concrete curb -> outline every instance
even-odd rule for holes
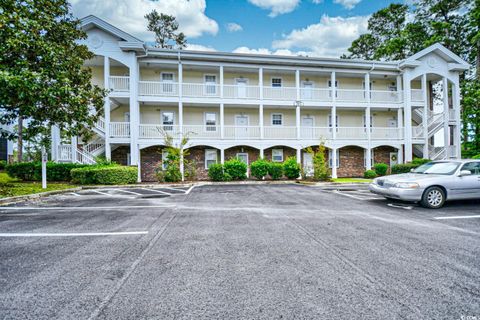
[[[49,196],[59,194],[73,192],[82,190],[82,187],[77,187],[75,188],[66,189],[60,190],[56,190],[26,195],[21,196],[9,197],[0,199],[0,205],[5,205],[17,203],[24,202],[24,201],[33,200]]]

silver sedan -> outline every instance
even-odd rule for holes
[[[376,178],[370,185],[370,192],[389,198],[415,202],[420,202],[424,207],[436,209],[442,207],[447,200],[475,199],[480,199],[480,160],[454,160],[452,161],[435,161],[422,165],[415,169],[410,173],[394,175]]]

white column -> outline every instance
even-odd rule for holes
[[[400,147],[398,150],[398,155],[397,160],[399,164],[404,163],[403,148],[403,147],[401,144]]]
[[[110,99],[108,94],[106,98],[105,96],[104,106],[105,132],[105,156],[107,160],[111,160],[111,155],[110,132],[111,112]],[[109,89],[110,66],[110,62],[109,57],[105,56],[104,59],[104,87]]]
[[[183,128],[183,101],[182,97],[183,93],[183,66],[181,62],[181,60],[178,65],[178,97],[179,101],[178,102],[178,119],[179,131],[181,135],[181,138],[183,138],[184,131]]]
[[[52,161],[58,161],[59,154],[58,153],[59,145],[61,144],[60,131],[59,127],[55,125],[54,124],[51,128],[51,153]]]
[[[183,146],[180,151],[180,167],[181,177],[182,181],[185,181],[184,166],[184,151]]]
[[[334,70],[331,74],[331,85],[332,105],[331,115],[332,119],[332,139],[335,140],[336,138],[336,92],[337,90],[335,84],[336,78],[336,74]]]
[[[142,181],[141,176],[141,151],[139,147],[138,148],[138,154],[137,171],[137,182],[140,183]]]
[[[336,148],[332,148],[332,153],[331,151],[332,159],[332,178],[334,178],[334,179],[338,177],[337,174],[337,150]]]
[[[260,138],[263,139],[264,139],[264,107],[262,102],[259,106],[259,118],[260,134]]]
[[[301,155],[302,147],[301,149],[300,147],[296,149],[296,155],[297,163],[300,164],[301,164]]]
[[[264,91],[263,86],[263,69],[261,66],[259,69],[259,96],[260,100],[263,100],[263,95]]]
[[[424,102],[423,106],[422,123],[424,135],[423,157],[428,159],[429,155],[428,140],[429,139],[428,132],[428,104],[427,79],[427,75],[423,73],[421,83],[422,81],[422,94]]]
[[[224,96],[224,68],[222,64],[219,68],[220,86],[220,98],[223,98]]]
[[[260,153],[259,151],[260,157],[262,160],[264,157],[264,149],[262,148],[260,148]]]
[[[406,72],[403,76],[404,100],[404,121],[405,135],[404,133],[405,152],[404,157],[406,162],[412,161],[412,128],[411,124],[412,120],[411,109],[412,108],[411,103],[411,82],[410,75]]]
[[[223,165],[225,161],[225,151],[222,147],[220,150],[220,163]]]
[[[372,153],[370,152],[372,152],[370,147],[369,147],[365,149],[365,160],[366,170],[371,170],[372,168],[372,156],[371,158]]]
[[[297,69],[295,72],[295,76],[296,90],[296,100],[299,101],[300,99],[300,70]]]
[[[296,108],[296,133],[297,139],[300,139],[300,117],[301,119],[300,113],[301,115],[300,109],[300,105],[301,104],[297,103]]]
[[[72,163],[78,162],[77,161],[77,145],[78,141],[76,136],[72,136],[74,137],[71,137],[71,155]]]
[[[402,100],[402,93],[403,89],[402,82],[402,78],[399,74],[396,78],[396,82],[398,97],[398,101],[401,102]]]
[[[457,159],[461,159],[461,125],[460,102],[460,90],[458,77],[457,75],[453,88],[453,106],[455,113],[455,124],[456,124],[454,128],[455,132],[454,133],[455,140],[456,156]]]
[[[370,74],[366,73],[364,78],[365,86],[365,90],[366,100],[367,106],[365,112],[365,124],[367,132],[367,136],[368,152],[371,148],[371,98],[370,94],[371,90],[370,85]],[[367,170],[371,169],[371,161],[370,161],[368,162],[367,163]],[[371,155],[371,154],[366,158],[368,159]]]
[[[138,165],[138,147],[139,125],[139,105],[137,93],[139,68],[136,57],[133,52],[131,56],[130,71],[130,75],[129,79],[130,83],[130,100],[129,98],[130,106],[130,149],[131,165]]]
[[[224,104],[222,103],[220,103],[220,127],[221,139],[224,139]]]
[[[443,124],[444,130],[444,145],[447,149],[449,145],[450,144],[449,139],[450,138],[449,131],[449,112],[448,91],[448,81],[446,77],[443,77],[442,81],[443,85],[443,104],[444,126]]]

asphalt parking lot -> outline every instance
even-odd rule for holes
[[[388,202],[361,189],[335,188],[328,189],[297,185],[226,185],[151,190],[135,189],[97,189],[50,197],[44,200],[0,208],[0,319],[463,319],[480,316],[480,201],[450,203],[441,210],[428,210],[415,205]]]

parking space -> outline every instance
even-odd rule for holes
[[[41,318],[48,319],[244,319],[301,318],[309,319],[354,318],[391,319],[459,319],[463,316],[476,316],[480,308],[480,267],[480,218],[436,219],[440,217],[480,215],[480,205],[476,202],[451,203],[441,210],[428,210],[414,205],[408,210],[389,205],[389,201],[370,195],[361,188],[324,189],[297,185],[216,185],[191,188],[106,188],[81,191],[74,195],[53,196],[40,201],[0,208],[0,314],[7,319]],[[165,192],[169,197],[147,197]]]

